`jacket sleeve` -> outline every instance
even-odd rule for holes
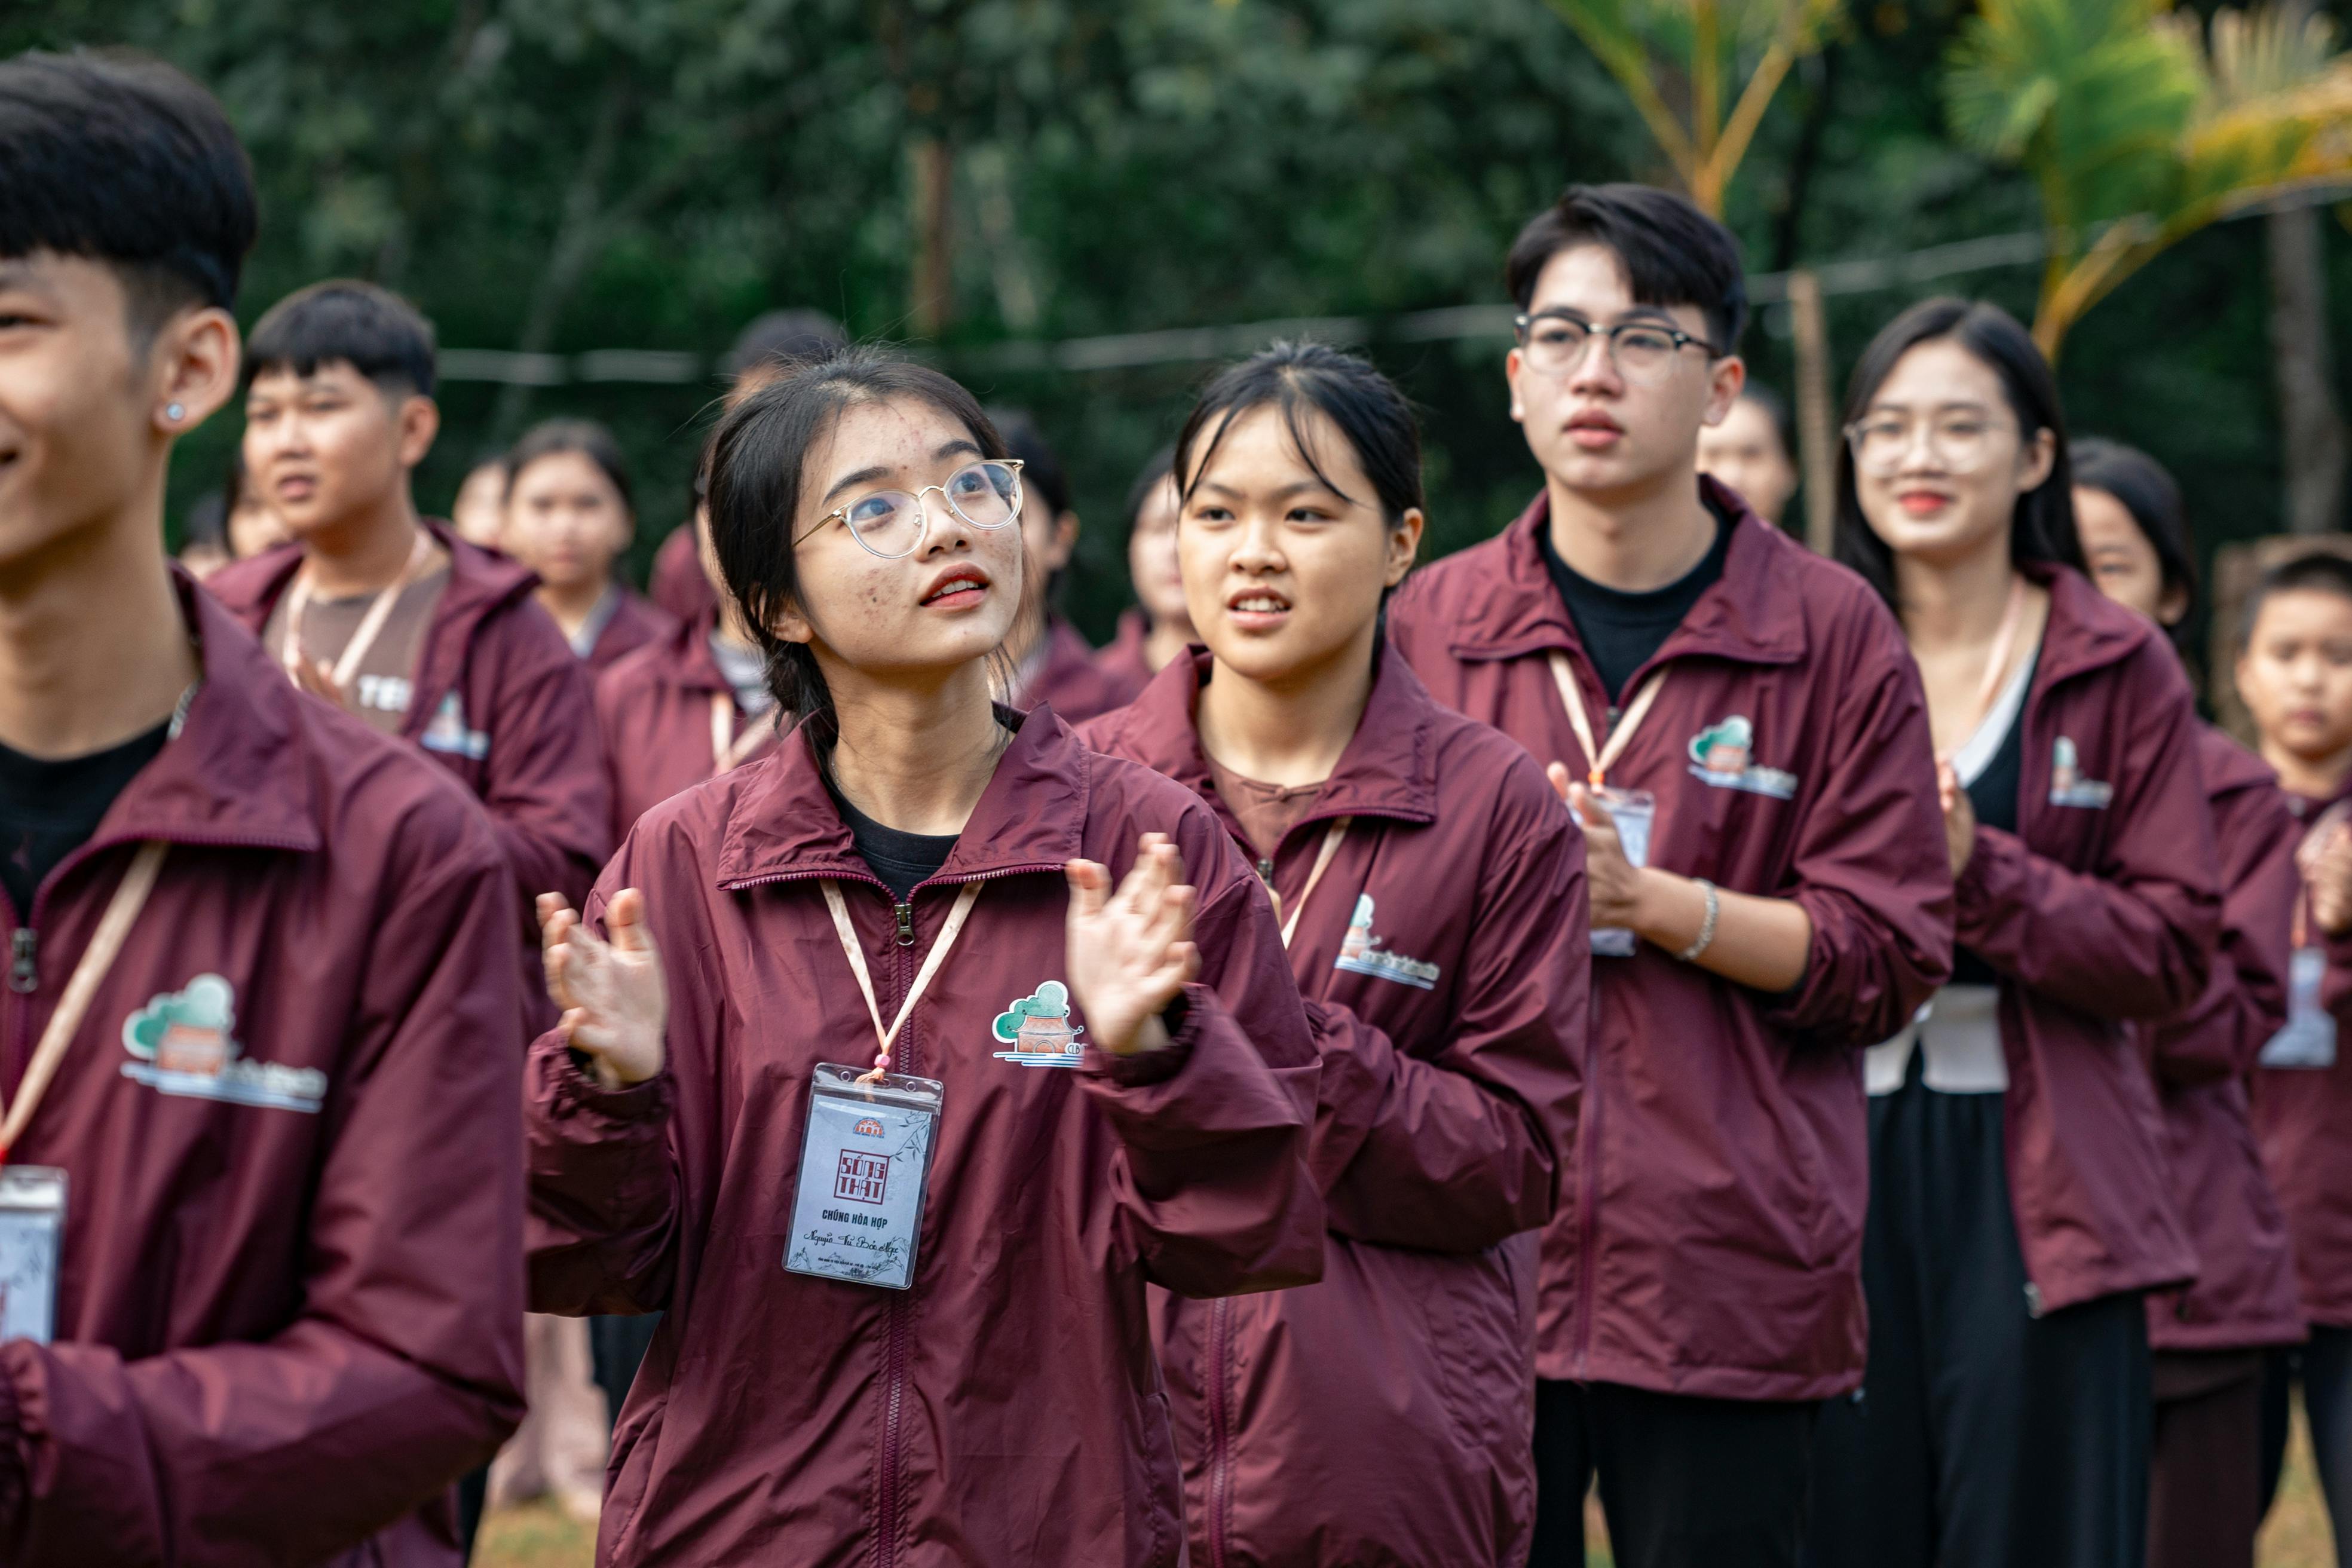
[[[2220,924],[2221,900],[2192,699],[2172,654],[2151,639],[2129,658],[2137,668],[2120,680],[2110,720],[2129,726],[2116,773],[2098,864],[2089,871],[2076,871],[2031,849],[2018,835],[1979,825],[1973,855],[1958,879],[1958,940],[1997,970],[2030,989],[2091,1016],[2114,1019],[2163,1019],[2191,1005],[2206,986]]]
[[[667,966],[671,1010],[664,1070],[648,1081],[618,1090],[606,1090],[589,1076],[559,1035],[551,1031],[532,1044],[526,1065],[524,1107],[529,1191],[527,1240],[530,1306],[537,1311],[575,1316],[600,1313],[625,1315],[661,1310],[667,1305],[674,1279],[681,1183],[672,1140],[677,1087],[671,1065],[683,1033],[694,1026],[691,988],[678,966],[682,952],[657,925],[655,938]],[[606,903],[613,892],[630,884],[633,837],[623,848],[591,895],[583,918],[602,935]],[[648,899],[648,917],[657,921],[663,911]]]
[[[2224,892],[2221,947],[2205,989],[2189,1010],[2152,1029],[2152,1046],[2158,1076],[2167,1083],[2183,1088],[2224,1080],[2252,1071],[2264,1045],[2284,1025],[2288,1014],[2293,911],[2301,886],[2294,855],[2301,833],[2284,795],[2273,786],[2236,789],[2213,800],[2213,813]]]
[[[526,600],[507,615],[507,666],[490,725],[483,798],[522,898],[521,917],[528,926],[538,894],[558,891],[579,908],[612,846],[610,797],[597,731],[590,675],[538,605]]]
[[[1780,1030],[1838,1047],[1873,1045],[1895,1034],[1950,973],[1954,918],[1952,889],[1934,770],[1933,746],[1919,676],[1891,616],[1874,608],[1862,647],[1845,658],[1826,776],[1811,784],[1786,879],[1772,895],[1797,902],[1812,922],[1805,974],[1792,990],[1773,999],[1766,1016]]]
[[[1122,1246],[1152,1280],[1182,1296],[1206,1298],[1311,1283],[1319,1279],[1326,1217],[1308,1162],[1318,1065],[1316,1049],[1266,897],[1213,822],[1213,834],[1179,835],[1188,867],[1218,866],[1194,924],[1202,973],[1184,992],[1181,1017],[1166,1047],[1124,1059],[1090,1050],[1077,1076],[1124,1146],[1110,1173]]]
[[[441,847],[430,874],[398,879],[380,910],[349,1051],[322,1113],[336,1120],[311,1193],[283,1195],[310,1208],[306,1274],[287,1328],[266,1342],[226,1342],[134,1359],[103,1344],[16,1341],[0,1348],[0,1559],[17,1568],[106,1563],[240,1564],[326,1562],[423,1505],[491,1456],[522,1415],[518,971],[512,956],[512,892],[487,831],[467,805],[461,844]]]
[[[1582,840],[1549,786],[1528,770],[1540,797],[1497,803],[1495,866],[1478,897],[1453,998],[1450,1037],[1426,1058],[1402,1052],[1386,1034],[1337,1003],[1307,1002],[1322,1044],[1315,1163],[1325,1188],[1330,1229],[1363,1241],[1446,1252],[1477,1252],[1549,1220],[1572,1146],[1588,1018],[1590,959]]]

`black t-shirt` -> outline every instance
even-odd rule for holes
[[[5,886],[19,924],[29,921],[36,889],[56,866],[91,837],[110,805],[139,771],[158,754],[168,738],[172,721],[167,720],[149,731],[112,748],[78,757],[51,761],[31,757],[0,743],[0,886]]]
[[[940,870],[958,842],[958,835],[929,836],[903,832],[873,820],[850,805],[828,778],[827,787],[845,826],[849,827],[856,851],[877,878],[888,888],[896,903],[905,903],[913,889]]]
[[[2023,711],[2021,704],[1997,750],[1981,773],[1965,787],[1978,825],[2012,833],[2017,831],[2022,776]],[[1956,947],[1952,984],[1997,985],[2000,975],[1970,949]]]
[[[1683,578],[1654,591],[1624,592],[1599,584],[1573,571],[1558,553],[1548,528],[1537,531],[1544,561],[1584,647],[1613,704],[1621,698],[1625,684],[1678,626],[1702,595],[1723,575],[1734,519],[1708,499],[1706,503],[1717,524],[1717,541],[1707,555]]]

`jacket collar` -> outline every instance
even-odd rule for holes
[[[2111,601],[2079,573],[2064,566],[2032,562],[2019,567],[2023,575],[2049,590],[2051,605],[2031,694],[2038,699],[2060,682],[2119,663],[2159,634],[2140,616]]]
[[[309,851],[322,846],[314,773],[299,704],[306,700],[234,615],[174,566],[174,583],[204,674],[180,734],[130,782],[110,807],[90,843],[156,838],[191,845],[237,845]]]
[[[1803,658],[1806,645],[1796,544],[1756,515],[1738,495],[1709,476],[1700,476],[1701,496],[1734,520],[1723,572],[1644,668],[1691,654],[1715,656],[1751,664],[1790,664]],[[1541,491],[1500,538],[1500,570],[1489,578],[1487,594],[1455,629],[1449,647],[1455,657],[1478,661],[1503,660],[1557,650],[1583,654],[1580,641],[1543,558],[1540,537],[1549,525],[1549,493]]]
[[[1379,816],[1427,825],[1437,816],[1434,732],[1438,704],[1396,649],[1383,642],[1366,708],[1354,734],[1299,826],[1342,816]],[[1214,667],[1212,655],[1197,644],[1158,673],[1136,701],[1116,717],[1110,733],[1125,741],[1129,753],[1195,792],[1232,827],[1236,826],[1215,787],[1212,770],[1200,741],[1197,716],[1199,694]]]
[[[699,692],[732,692],[732,688],[711,653],[710,641],[716,620],[715,612],[707,612],[696,619],[674,625],[665,635],[665,654],[657,667],[658,678],[665,683],[682,689]]]
[[[1034,710],[1024,715],[1000,707],[1000,718],[1017,727],[949,858],[932,882],[961,882],[1025,872],[1056,871],[1081,854],[1094,758],[1050,710]],[[765,756],[738,770],[748,776],[732,799],[719,856],[716,884],[727,890],[763,882],[820,877],[874,880],[824,782],[815,736],[803,722]]]

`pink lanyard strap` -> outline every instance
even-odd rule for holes
[[[877,1081],[888,1071],[892,1044],[959,936],[984,885],[976,881],[964,885],[908,990],[893,1023],[884,1028],[867,963],[856,938],[838,881],[829,878],[820,883],[838,936],[872,1020],[879,1048],[874,1068],[857,1081]]]
[[[1622,711],[1603,745],[1598,746],[1570,661],[1565,654],[1555,650],[1549,660],[1570,722],[1588,762],[1588,782],[1595,789],[1604,787],[1606,770],[1617,761],[1654,703],[1667,679],[1668,669],[1662,668],[1654,673]]]
[[[336,687],[348,687],[363,658],[382,631],[403,593],[416,578],[432,554],[431,536],[420,527],[409,556],[396,578],[378,592],[330,674]],[[281,660],[289,675],[295,673],[303,656],[299,637],[300,625],[311,598],[307,563],[298,574],[287,603]]]
[[[1333,859],[1352,822],[1352,817],[1342,817],[1333,821],[1322,840],[1308,878],[1297,898],[1280,932],[1282,943],[1288,950],[1307,902]],[[1277,892],[1275,897],[1277,917],[1281,914],[1281,900]]]
[[[724,774],[739,765],[751,754],[766,737],[761,725],[755,718],[750,727],[738,735],[735,731],[735,705],[730,694],[714,692],[711,697],[711,726],[715,774]]]

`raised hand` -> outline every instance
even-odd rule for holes
[[[2310,889],[2313,919],[2322,931],[2338,936],[2352,929],[2352,828],[2340,818],[2315,830],[2299,848],[2297,858]]]
[[[1091,1043],[1112,1055],[1126,1056],[1160,1047],[1168,1042],[1160,1015],[1199,970],[1199,954],[1190,937],[1197,893],[1182,882],[1183,869],[1179,854],[1165,834],[1144,835],[1136,863],[1114,894],[1107,868],[1098,863],[1074,859],[1066,868],[1070,890],[1066,925],[1066,966],[1070,988],[1087,1020]]]
[[[1958,779],[1955,767],[1949,762],[1937,762],[1938,801],[1944,815],[1948,863],[1957,880],[1972,857],[1976,839],[1977,825],[1972,800]]]
[[[1554,761],[1547,769],[1547,777],[1581,826],[1584,834],[1590,922],[1594,928],[1640,928],[1642,873],[1626,856],[1614,820],[1583,784],[1574,783],[1565,764]]]
[[[326,662],[299,658],[293,664],[292,673],[299,687],[347,712],[356,712],[356,703],[352,690],[335,679],[331,667]]]
[[[542,952],[549,996],[562,1012],[558,1027],[568,1044],[590,1057],[596,1079],[607,1089],[622,1088],[656,1077],[664,1064],[667,999],[664,971],[646,918],[643,895],[632,888],[617,893],[607,909],[608,943],[587,930],[560,894],[541,894],[536,905],[542,930]]]

